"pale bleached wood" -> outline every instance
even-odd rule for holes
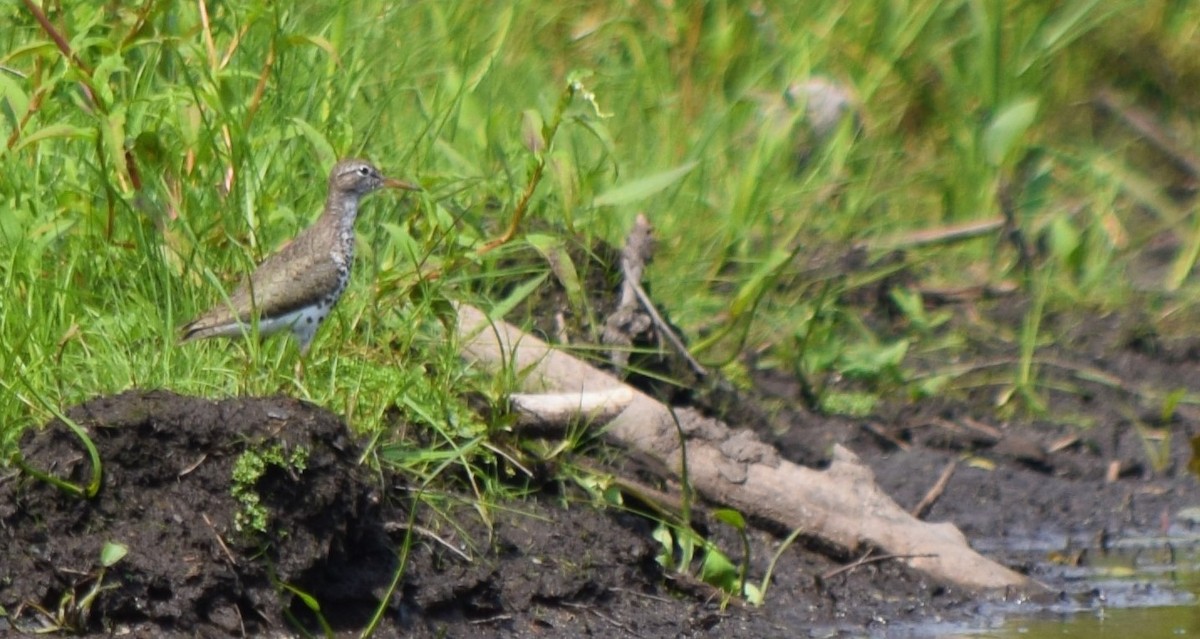
[[[749,429],[731,429],[721,422],[687,410],[673,411],[650,397],[631,388],[632,400],[606,427],[605,436],[610,442],[656,459],[677,474],[682,473],[682,448],[675,420],[686,435],[687,466],[690,484],[707,500],[737,509],[743,514],[771,522],[785,529],[797,529],[852,552],[873,546],[942,582],[970,589],[1013,589],[1026,592],[1043,588],[1035,582],[973,551],[958,528],[949,523],[926,523],[912,517],[876,486],[872,472],[847,449],[835,447],[831,468],[820,472],[783,460],[774,448],[761,442]],[[489,320],[480,310],[464,304],[458,308],[458,332],[464,357],[489,368],[516,370],[526,392],[592,393],[627,387],[616,378],[504,322]]]

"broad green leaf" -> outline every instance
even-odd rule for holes
[[[0,65],[7,65],[23,56],[30,55],[36,56],[41,55],[58,55],[56,45],[49,41],[35,41],[14,48],[2,57],[0,57]]]
[[[1063,261],[1068,261],[1080,246],[1082,242],[1081,234],[1065,215],[1058,215],[1051,222],[1047,231],[1047,237],[1051,254]]]
[[[581,281],[572,259],[560,239],[554,236],[541,234],[534,234],[526,237],[526,241],[538,251],[548,263],[556,278],[565,291],[572,308],[577,312],[586,313],[586,298]]]
[[[542,273],[541,275],[533,278],[515,287],[509,294],[509,295],[495,304],[488,310],[487,315],[489,319],[496,320],[503,319],[507,314],[541,285],[549,275],[548,273]]]
[[[327,39],[320,36],[304,34],[294,34],[287,38],[288,43],[301,45],[306,44],[316,47],[324,51],[331,57],[335,64],[340,64],[340,57],[335,46]]]
[[[492,64],[506,40],[513,19],[514,9],[510,4],[497,14],[493,21],[496,26],[496,30],[488,44],[488,53],[475,64],[469,73],[465,89],[467,93],[473,92],[478,85],[491,69]]]
[[[542,131],[544,124],[541,116],[535,109],[526,109],[522,115],[522,124],[521,129],[522,141],[527,150],[536,155],[542,153],[547,145]]]
[[[298,117],[294,117],[290,120],[300,131],[309,142],[322,165],[328,167],[332,167],[337,161],[337,154],[332,145],[326,137],[314,127],[306,121]]]
[[[10,116],[7,128],[14,128],[27,111],[29,98],[18,81],[0,69],[0,115]]]
[[[706,550],[701,570],[701,577],[704,582],[722,589],[726,592],[737,594],[739,577],[737,568],[728,557],[713,545],[709,545]]]
[[[126,118],[126,105],[121,104],[113,107],[112,111],[105,117],[101,129],[103,146],[110,169],[116,174],[119,188],[125,191],[132,190],[132,180],[129,174],[125,156]]]
[[[613,206],[627,204],[643,200],[664,190],[678,182],[698,165],[698,161],[692,161],[683,165],[648,177],[637,179],[615,187],[596,197],[593,203],[597,206]]]
[[[92,73],[92,84],[103,104],[110,105],[114,103],[114,84],[112,76],[128,70],[124,63],[123,57],[119,54],[111,54],[103,57]]]
[[[105,543],[101,550],[100,557],[101,565],[106,568],[112,567],[128,554],[129,550],[127,545],[117,542],[109,542]]]
[[[15,146],[14,150],[18,151],[28,146],[46,139],[57,138],[79,138],[91,140],[95,138],[95,130],[90,128],[84,128],[66,124],[52,124],[38,130],[26,136]]]
[[[724,509],[719,509],[714,512],[714,517],[718,520],[729,525],[738,530],[746,530],[746,522],[741,513],[735,510],[722,508]]]
[[[1035,120],[1038,108],[1038,100],[1034,98],[1024,98],[1011,103],[1000,110],[984,132],[983,147],[986,160],[993,166],[1001,165],[1018,140]]]

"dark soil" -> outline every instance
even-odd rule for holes
[[[466,496],[448,495],[441,513],[414,507],[405,478],[373,475],[357,464],[359,448],[340,419],[319,407],[285,397],[207,400],[158,391],[132,391],[72,408],[68,415],[89,431],[104,462],[104,485],[95,498],[81,501],[15,471],[0,479],[0,607],[0,635],[55,625],[89,633],[131,633],[135,636],[285,636],[322,631],[297,590],[317,599],[326,620],[338,636],[357,636],[387,597],[377,637],[733,637],[862,635],[908,624],[975,621],[988,598],[933,582],[897,561],[876,561],[839,571],[857,558],[803,542],[781,553],[763,608],[729,603],[710,586],[659,567],[652,520],[626,511],[597,509],[566,487],[552,483],[533,498],[489,511],[487,525]],[[1186,405],[1162,417],[1163,392],[1200,385],[1200,341],[1167,336],[1140,317],[1080,315],[1053,318],[1046,330],[1064,337],[1039,353],[1061,365],[1041,373],[1059,389],[1044,397],[1055,415],[1069,415],[1084,428],[1051,418],[997,420],[994,400],[1000,386],[983,379],[948,399],[888,403],[869,419],[830,418],[800,409],[801,388],[791,377],[763,373],[743,415],[759,416],[750,424],[794,461],[819,466],[835,441],[850,448],[875,470],[879,483],[906,509],[917,504],[950,464],[956,471],[925,519],[954,522],[989,555],[1062,591],[1069,587],[1043,556],[1003,543],[1058,535],[1102,549],[1109,538],[1179,529],[1175,514],[1196,503],[1196,481],[1187,471],[1191,440],[1200,430],[1200,413]],[[236,462],[247,450],[305,451],[304,468],[268,464],[254,488],[271,515],[265,535],[239,532],[230,479]],[[90,469],[85,453],[63,423],[28,433],[21,449],[30,465],[85,484]],[[751,529],[751,580],[759,581],[782,542],[781,531]],[[735,556],[741,542],[728,527],[701,513],[699,527]],[[126,544],[129,555],[101,575],[98,556],[106,541]],[[1021,306],[1004,300],[989,308],[989,320],[1019,325]],[[1160,461],[1147,454],[1145,433],[1171,438]],[[1009,346],[980,339],[981,359],[1012,354]],[[409,549],[399,585],[390,591],[407,539]],[[103,586],[88,606],[84,604],[97,583]]]

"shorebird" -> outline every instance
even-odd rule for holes
[[[355,248],[354,225],[362,197],[383,187],[418,191],[418,186],[383,176],[371,163],[360,159],[345,159],[338,162],[330,173],[327,196],[323,212],[316,221],[280,250],[267,258],[253,272],[227,299],[182,327],[180,342],[213,337],[235,337],[248,335],[255,315],[260,337],[290,329],[297,340],[302,356],[306,354],[317,329],[340,298],[349,280]]]

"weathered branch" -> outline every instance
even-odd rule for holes
[[[953,524],[921,522],[905,512],[877,487],[871,472],[851,451],[836,446],[830,469],[817,472],[782,459],[774,448],[761,442],[750,430],[733,430],[720,422],[686,409],[674,411],[687,438],[687,466],[691,486],[706,499],[735,508],[748,515],[774,523],[784,529],[800,529],[849,551],[873,546],[888,554],[901,556],[908,565],[946,583],[973,589],[1011,588],[1033,591],[1041,587],[1035,582],[976,553]],[[524,387],[529,391],[584,393],[623,388],[619,380],[503,322],[491,321],[480,310],[464,305],[458,308],[458,331],[466,358],[494,368],[510,367],[525,374]],[[682,450],[672,410],[646,395],[630,388],[633,400],[607,427],[604,435],[615,444],[659,460],[676,475],[682,471]]]

